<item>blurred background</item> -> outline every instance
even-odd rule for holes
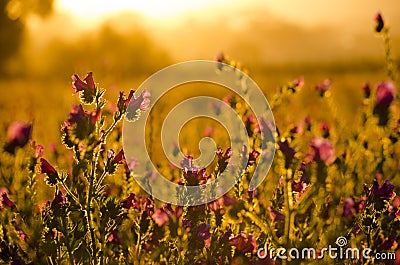
[[[123,0],[109,1],[87,0],[0,0],[0,104],[1,126],[5,128],[13,120],[26,120],[34,123],[34,138],[46,145],[52,142],[59,143],[59,128],[76,98],[71,96],[70,77],[74,72],[84,77],[86,72],[93,71],[96,82],[107,89],[107,97],[116,101],[118,91],[133,89],[153,73],[173,63],[196,59],[213,59],[220,52],[243,65],[269,98],[279,87],[299,76],[304,76],[306,87],[296,102],[298,113],[277,113],[279,118],[292,122],[313,112],[319,111],[317,107],[312,108],[313,99],[309,92],[317,84],[327,78],[331,79],[334,98],[345,113],[343,118],[351,125],[352,116],[362,99],[361,88],[366,80],[372,84],[386,79],[384,65],[384,52],[382,39],[374,32],[376,12],[381,12],[386,23],[390,25],[393,55],[398,63],[400,44],[400,6],[395,0],[385,1],[339,0],[335,1],[291,0],[274,1],[270,0],[189,0]]]

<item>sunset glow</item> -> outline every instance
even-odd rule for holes
[[[78,18],[84,20],[96,20],[113,13],[125,11],[131,11],[136,12],[148,18],[159,20],[172,19],[180,16],[186,12],[197,10],[223,2],[220,0],[196,0],[192,1],[178,0],[163,1],[155,0],[128,0],[106,1],[86,0],[88,1],[70,0],[58,0],[56,3],[56,8],[60,11],[69,13]]]

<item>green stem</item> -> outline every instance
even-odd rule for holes
[[[97,252],[95,239],[94,230],[92,223],[91,210],[91,204],[92,200],[93,188],[95,173],[95,166],[96,165],[92,164],[92,170],[86,200],[86,218],[88,229],[90,234],[91,242],[92,257],[94,260],[94,264],[98,263],[97,262]]]
[[[63,232],[65,236],[67,250],[69,259],[69,263],[72,265],[75,265],[75,262],[73,254],[71,248],[69,236],[69,233],[67,221],[65,217],[62,218],[62,223],[64,230]]]
[[[68,195],[70,195],[76,204],[80,206],[82,209],[82,206],[79,201],[77,197],[74,194],[68,187],[61,178],[58,178],[58,180],[61,184],[63,188],[64,188]]]
[[[138,237],[138,238],[136,246],[136,256],[139,257],[141,249],[141,235],[140,231],[137,233]]]
[[[290,239],[290,228],[291,220],[290,222],[291,216],[291,210],[292,206],[291,195],[291,189],[289,188],[289,184],[292,176],[292,172],[289,168],[286,172],[284,187],[284,192],[285,206],[287,207],[284,207],[285,211],[285,216],[284,237],[285,237],[284,244],[285,249],[289,249],[291,244]],[[283,259],[281,264],[286,265],[287,264],[287,260]]]
[[[96,182],[94,189],[95,190],[97,191],[98,189],[101,185],[107,175],[107,172],[105,171],[103,171],[102,175],[100,177]]]
[[[391,41],[389,33],[389,30],[386,26],[383,32],[384,45],[385,53],[386,65],[387,69],[387,73],[388,77],[394,81],[396,81],[395,71],[395,67],[394,62],[392,58],[391,49]]]

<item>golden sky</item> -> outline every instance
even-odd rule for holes
[[[338,62],[342,63],[352,59],[362,62],[372,60],[380,60],[382,56],[382,42],[374,33],[374,17],[377,12],[382,12],[384,18],[391,26],[394,55],[400,54],[400,7],[395,0],[351,0],[301,0],[159,0],[55,0],[54,13],[51,17],[44,20],[33,16],[29,22],[30,39],[33,46],[28,49],[37,51],[41,46],[44,51],[53,50],[46,47],[47,43],[56,40],[61,44],[57,46],[70,44],[88,36],[97,36],[90,31],[110,27],[114,31],[119,32],[127,38],[133,38],[137,33],[136,29],[142,30],[154,45],[153,48],[165,52],[175,61],[198,59],[213,59],[214,55],[221,51],[245,64],[262,64]]]
[[[173,20],[186,15],[207,11],[209,16],[218,16],[219,12],[241,9],[245,9],[252,6],[263,9],[281,18],[301,24],[310,26],[322,23],[342,23],[349,22],[356,23],[365,16],[378,11],[383,11],[389,18],[398,16],[400,8],[396,0],[386,0],[382,1],[372,0],[368,1],[362,0],[337,0],[333,1],[325,0],[304,0],[300,1],[296,0],[117,0],[113,1],[105,0],[56,0],[55,6],[57,11],[71,14],[79,19],[93,22],[101,20],[111,14],[122,11],[133,11],[153,20],[164,21]]]

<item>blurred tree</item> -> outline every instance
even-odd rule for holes
[[[53,0],[0,0],[0,77],[9,74],[7,67],[7,64],[17,53],[21,44],[24,31],[24,26],[29,15],[34,14],[44,17],[48,15],[52,12],[53,4]]]

